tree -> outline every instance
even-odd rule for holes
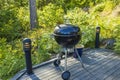
[[[30,13],[30,28],[31,30],[37,26],[37,19],[36,6],[36,0],[29,0]]]

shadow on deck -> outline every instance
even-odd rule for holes
[[[120,57],[119,57],[112,52],[112,51],[104,49],[92,49],[84,51],[82,58],[83,62],[85,66],[86,70],[83,68],[82,67],[79,61],[76,59],[72,57],[69,57],[68,60],[68,68],[71,74],[70,80],[120,80]],[[34,67],[34,74],[30,75],[26,75],[28,74],[23,70],[16,74],[11,80],[62,80],[61,75],[62,72],[58,69],[59,68],[53,67],[55,66],[51,63],[55,60],[52,60],[45,62]],[[61,60],[61,66],[64,66],[64,60],[65,59]],[[16,78],[20,77],[19,78],[19,79]]]

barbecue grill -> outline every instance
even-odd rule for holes
[[[63,80],[68,80],[70,77],[70,73],[67,69],[67,55],[69,54],[68,49],[70,48],[74,48],[75,51],[77,51],[75,48],[75,45],[80,41],[81,37],[81,32],[79,27],[74,25],[68,24],[61,24],[59,25],[58,25],[55,27],[54,34],[53,34],[55,39],[57,43],[63,47],[65,54],[65,67],[63,71],[62,75],[61,75]],[[60,67],[59,64],[60,66],[61,55],[60,53],[58,57],[54,62],[55,67]],[[79,57],[78,53],[78,51],[77,54]],[[61,67],[60,69],[62,69]]]
[[[62,24],[57,26],[56,27],[54,33],[55,41],[56,39],[57,43],[64,47],[69,48],[75,46],[79,41],[81,37],[81,35],[79,27],[73,25],[67,24]]]

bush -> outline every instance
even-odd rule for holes
[[[8,42],[9,41],[11,40],[9,39],[15,40],[13,39],[22,37],[22,35],[21,35],[23,31],[26,31],[30,29],[28,29],[29,27],[29,14],[26,14],[28,10],[27,11],[25,7],[25,9],[23,8],[19,8],[19,9],[14,7],[10,7],[10,8],[1,9],[0,12],[1,13],[0,16],[0,30],[1,34],[0,32],[0,37],[6,38]]]
[[[115,47],[113,48],[115,48],[115,52],[119,54],[120,54],[120,37],[119,35],[116,39]]]
[[[9,77],[18,71],[22,68],[24,67],[24,59],[22,55],[21,57],[22,52],[20,50],[22,49],[18,48],[20,49],[16,48],[12,49],[12,46],[6,42],[6,39],[2,39],[4,38],[0,39],[0,45],[1,43],[0,48],[0,52],[1,58],[0,56],[0,61],[1,65],[0,63],[0,68],[2,68],[0,71],[0,78],[4,79],[4,80],[8,78],[11,78]]]
[[[120,34],[119,36],[120,32],[120,25],[117,25],[115,29],[115,33],[114,34],[116,41],[114,49],[115,49],[115,52],[120,54]]]
[[[38,10],[38,19],[39,25],[45,28],[52,28],[56,26],[58,24],[64,23],[63,22],[63,16],[64,12],[63,14],[63,9],[60,7],[50,3],[49,5],[48,3],[48,5],[44,7],[42,11],[40,10]]]

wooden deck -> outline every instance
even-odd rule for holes
[[[83,62],[85,66],[86,70],[83,68],[82,67],[79,61],[76,59],[72,57],[69,57],[68,60],[68,68],[71,73],[71,75],[70,80],[120,80],[120,57],[114,54],[115,53],[109,50],[101,49],[92,49],[90,50],[84,51],[82,58]],[[62,72],[52,64],[52,61],[50,61],[50,62],[46,64],[42,63],[45,65],[40,65],[40,66],[34,69],[34,74],[29,76],[29,75],[26,74],[26,73],[19,78],[18,80],[62,80],[61,75]],[[16,77],[24,72],[24,70],[20,72],[11,80],[16,80]],[[64,66],[64,60],[65,59],[61,60],[61,66]]]

